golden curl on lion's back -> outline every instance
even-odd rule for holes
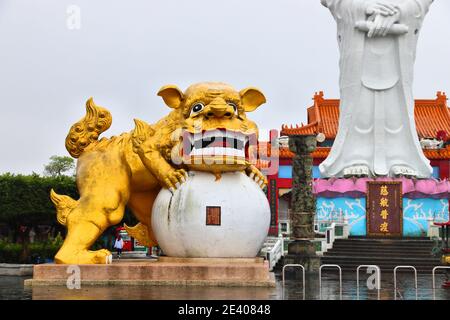
[[[90,144],[97,141],[100,134],[109,129],[112,123],[112,117],[110,112],[106,109],[95,104],[92,97],[86,101],[86,116],[72,126],[66,139],[65,147],[72,157],[78,158]]]

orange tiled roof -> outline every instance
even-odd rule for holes
[[[337,133],[339,117],[339,106],[340,100],[336,99],[324,99],[324,94],[321,92],[314,95],[314,105],[308,109],[308,125],[286,126],[288,125],[282,125],[281,135],[287,136],[292,135],[300,135],[324,133],[327,139],[334,139]],[[437,132],[443,130],[450,136],[450,112],[447,103],[447,99],[446,94],[438,91],[436,100],[415,100],[415,119],[418,134],[420,138],[432,138],[436,137]]]
[[[315,158],[326,158],[328,155],[330,151],[330,148],[326,147],[319,147],[312,153],[312,157]],[[294,153],[293,153],[286,147],[281,147],[279,151],[279,157],[281,158],[290,159],[294,157]]]
[[[448,145],[442,149],[424,149],[423,151],[425,156],[430,160],[450,159],[450,145]],[[331,148],[327,147],[319,147],[312,153],[312,157],[316,159],[324,159],[328,157]],[[279,158],[289,159],[293,158],[294,154],[286,147],[281,147],[279,153]]]

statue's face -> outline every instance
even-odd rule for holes
[[[261,104],[265,103],[265,96],[257,89],[253,88],[245,89],[239,92],[230,86],[222,83],[200,83],[190,87],[182,94],[179,107],[177,109],[185,120],[183,127],[181,143],[176,146],[178,153],[182,156],[183,162],[189,169],[203,171],[235,171],[244,169],[252,152],[256,152],[258,129],[255,123],[247,118],[246,113],[256,110]]]

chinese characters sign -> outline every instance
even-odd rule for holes
[[[402,234],[402,187],[401,182],[380,182],[368,182],[367,191],[367,232],[368,236],[373,236],[400,237]]]

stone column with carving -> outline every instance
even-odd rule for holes
[[[316,271],[320,265],[320,259],[316,254],[315,247],[312,241],[315,237],[314,228],[314,220],[316,208],[316,200],[312,188],[313,179],[312,175],[313,165],[313,160],[311,154],[317,147],[316,135],[295,135],[289,137],[289,148],[294,154],[292,173],[293,173],[293,182],[291,194],[291,213],[290,217],[291,229],[291,241],[288,247],[288,255],[285,259],[287,263],[299,263],[305,266],[308,271]]]

